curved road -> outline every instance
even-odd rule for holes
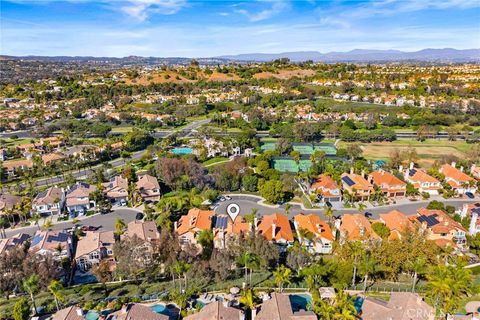
[[[215,209],[215,213],[226,213],[227,206],[232,203],[239,205],[240,209],[240,214],[243,215],[250,213],[253,207],[257,209],[257,215],[263,215],[281,212],[284,212],[285,205],[279,206],[271,206],[263,204],[260,197],[245,195],[230,195],[232,199],[217,203],[218,205]],[[425,200],[392,205],[372,208],[367,208],[365,211],[372,213],[372,218],[378,218],[380,213],[386,213],[396,209],[408,215],[414,215],[418,209],[427,206],[429,202],[436,199],[428,199],[430,200]],[[304,209],[298,204],[291,203],[291,207],[289,211],[289,217],[291,218],[295,215],[301,213],[312,213],[318,215],[324,219],[323,209]],[[442,199],[441,201],[446,205],[455,206],[458,210],[463,204],[468,203],[480,202],[480,199]],[[358,213],[358,209],[352,208],[345,208],[340,209],[334,209],[334,215],[336,216],[348,213]]]

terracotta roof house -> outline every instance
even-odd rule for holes
[[[96,187],[82,182],[78,182],[67,190],[66,197],[66,206],[67,210],[70,215],[81,215],[85,214],[89,210],[94,209],[96,205],[95,201],[90,199],[90,195],[96,190]]]
[[[106,320],[168,320],[169,316],[154,312],[150,307],[141,304],[135,303],[130,303],[123,306],[120,310],[113,313],[107,316]]]
[[[385,301],[367,297],[364,301],[362,306],[360,318],[363,320],[376,320],[380,319],[399,320],[435,320],[434,308],[424,302],[422,298],[418,294],[406,292],[392,292],[388,302]]]
[[[454,220],[446,213],[441,210],[431,210],[423,208],[417,210],[417,215],[415,219],[422,227],[428,231],[427,238],[442,246],[448,245],[462,247],[466,245],[466,229],[459,223]]]
[[[244,320],[245,318],[243,311],[232,307],[226,306],[223,301],[217,301],[209,304],[202,308],[199,312],[185,317],[184,320]]]
[[[404,197],[406,194],[406,188],[407,184],[392,174],[381,169],[380,170],[372,172],[368,175],[369,181],[380,188],[387,197],[397,198],[398,197]]]
[[[159,240],[160,236],[156,225],[154,221],[147,221],[143,222],[138,220],[134,220],[127,224],[127,229],[124,236],[131,237],[135,236],[144,241],[150,242],[154,242]]]
[[[61,213],[65,202],[65,194],[62,188],[55,187],[51,187],[46,190],[38,193],[32,202],[32,210],[40,215],[45,216]]]
[[[456,163],[453,161],[451,165],[447,164],[442,165],[439,170],[445,177],[445,182],[449,184],[456,193],[460,194],[464,194],[468,192],[475,194],[477,190],[476,183],[475,179],[474,179],[462,171],[464,171],[463,166],[459,169],[456,168]]]
[[[408,230],[415,231],[415,227],[411,220],[403,213],[397,210],[393,210],[388,213],[379,215],[379,221],[385,224],[390,230],[390,235],[387,240],[401,239],[403,233]]]
[[[295,306],[291,302],[289,295],[281,294],[275,292],[271,294],[271,299],[264,302],[257,308],[255,320],[317,320],[317,316],[313,312],[309,311],[301,310],[294,310]]]
[[[342,174],[341,178],[343,190],[348,191],[348,193],[357,199],[362,200],[368,200],[373,190],[373,185],[369,182],[361,175],[354,174],[353,171],[349,174],[345,173]]]
[[[181,217],[177,224],[175,222],[175,230],[178,235],[181,244],[186,244],[188,243],[197,244],[197,237],[199,233],[203,230],[212,230],[212,218],[215,214],[214,211],[206,210],[201,210],[197,208],[193,208],[189,210],[188,214]]]
[[[109,182],[103,183],[104,191],[106,196],[113,204],[118,205],[126,205],[128,198],[128,180],[120,175],[113,177]]]
[[[4,239],[0,239],[0,255],[1,255],[7,251],[15,247],[24,244],[29,238],[30,240],[30,235],[22,233],[19,233],[10,238]]]
[[[423,170],[414,168],[413,163],[411,163],[409,168],[404,171],[404,176],[405,180],[413,185],[417,189],[422,193],[425,192],[431,195],[438,195],[439,191],[438,190],[442,188],[441,182],[435,178],[429,175]]]
[[[261,234],[268,240],[278,244],[285,245],[289,245],[293,243],[294,239],[293,234],[288,216],[281,214],[276,213],[269,215],[264,215],[256,227],[256,230]]]
[[[21,197],[8,194],[0,194],[0,216],[6,214],[15,208],[16,204],[21,201]]]
[[[322,221],[318,215],[311,214],[307,215],[299,214],[294,217],[294,224],[298,238],[301,244],[309,249],[309,251],[317,253],[327,254],[331,253],[334,237],[330,226],[326,222]],[[311,237],[303,235],[306,231]]]
[[[334,179],[330,176],[324,174],[320,174],[316,180],[310,187],[310,192],[316,194],[320,195],[320,201],[325,203],[326,202],[340,202],[342,199],[341,192],[340,188]]]
[[[102,232],[86,232],[86,235],[79,239],[75,254],[75,261],[77,265],[81,270],[85,271],[89,270],[92,266],[97,265],[102,260],[108,258],[113,258],[113,247],[115,240],[113,231],[106,231]]]
[[[250,223],[246,222],[238,215],[233,223],[229,215],[223,214],[213,216],[212,220],[214,239],[214,247],[218,249],[223,249],[228,247],[231,242],[236,240],[242,233],[245,234],[251,231],[252,227]]]
[[[41,255],[49,254],[53,255],[56,259],[62,259],[66,257],[70,257],[72,250],[72,239],[70,235],[64,231],[37,231],[35,235],[33,236],[29,250],[30,251],[37,254],[43,254]]]
[[[461,210],[460,211],[460,215],[462,219],[466,217],[470,217],[469,233],[474,236],[478,233],[480,233],[480,202],[476,203],[464,204]]]
[[[42,161],[44,165],[49,165],[57,161],[64,159],[65,157],[63,154],[59,153],[49,153],[41,156]]]
[[[369,221],[364,215],[360,214],[344,214],[342,217],[340,228],[339,227],[341,239],[353,240],[354,241],[360,240],[361,241],[370,239],[374,239],[379,240],[380,238],[373,230]]]
[[[85,320],[85,313],[83,309],[81,307],[77,306],[72,306],[65,308],[58,311],[53,315],[52,320]]]
[[[20,170],[26,170],[32,168],[33,168],[33,161],[31,160],[24,159],[20,159],[18,160],[10,160],[2,162],[2,167],[6,170],[6,174],[10,177],[13,177]]]
[[[145,175],[140,176],[136,183],[136,187],[138,191],[144,202],[155,202],[159,201],[160,197],[160,186],[158,182],[157,178],[150,175],[145,174]]]

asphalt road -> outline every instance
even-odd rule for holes
[[[128,208],[116,208],[111,212],[107,214],[101,215],[96,215],[88,217],[79,221],[77,225],[81,226],[85,225],[90,226],[96,226],[101,227],[100,230],[107,231],[114,230],[115,222],[117,218],[122,218],[126,224],[132,221],[136,218],[136,215],[139,210]],[[40,228],[36,225],[31,227],[12,229],[14,230],[6,230],[7,237],[10,237],[18,233],[26,233],[32,235]],[[73,227],[72,221],[66,221],[64,222],[58,222],[53,225],[52,230],[61,230]]]
[[[226,209],[229,204],[234,203],[240,207],[240,215],[249,214],[253,208],[256,208],[258,216],[275,213],[284,213],[285,206],[283,205],[277,208],[268,206],[261,203],[259,203],[260,199],[246,195],[240,196],[231,196],[232,200],[227,200],[223,202],[219,202],[215,210],[216,213],[226,213]],[[369,208],[364,211],[372,212],[372,218],[378,218],[380,213],[387,213],[395,209],[408,215],[416,214],[416,212],[419,208],[426,207],[431,200],[420,201],[373,208]],[[289,213],[289,217],[291,218],[295,215],[302,213],[310,214],[311,213],[318,215],[324,219],[323,210],[321,209],[305,210],[300,207],[300,205],[292,204]],[[479,199],[470,200],[464,199],[446,200],[442,200],[445,204],[459,208],[465,203],[479,202]],[[358,213],[358,209],[334,209],[334,215],[337,216],[347,213]]]

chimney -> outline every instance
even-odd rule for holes
[[[469,230],[470,234],[475,235],[476,235],[477,231],[476,230],[477,226],[476,228],[478,218],[478,214],[476,212],[472,212],[470,226],[469,225]]]
[[[257,312],[257,309],[254,307],[251,311],[251,319],[254,320],[255,320]]]
[[[463,204],[462,208],[460,212],[460,216],[462,219],[466,217],[468,212],[469,206],[468,204]]]
[[[365,175],[365,172],[362,168],[361,173],[361,175],[364,179]]]
[[[257,229],[258,223],[258,219],[256,216],[254,219],[254,224],[253,228],[254,226],[254,231],[258,230]]]
[[[402,172],[403,172],[403,165],[400,165],[399,167],[399,171]]]
[[[178,223],[176,220],[174,223],[174,231],[176,232],[177,231]]]
[[[276,225],[274,222],[272,225],[272,239],[275,239],[276,231]]]
[[[462,172],[464,172],[464,167],[462,165],[460,168],[461,173]]]
[[[77,306],[76,311],[77,315],[81,317],[83,317],[84,313],[83,309],[79,306]]]
[[[409,168],[412,169],[414,168],[414,163],[412,162],[410,162],[410,164]]]
[[[453,161],[452,160],[451,165],[454,169],[456,167],[456,163],[457,162]]]
[[[353,174],[354,173],[354,169],[352,166],[350,169],[350,174]]]

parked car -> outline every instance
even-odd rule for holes
[[[79,229],[82,229],[80,230],[84,232],[89,231],[96,231],[100,228],[99,227],[91,226],[83,226]]]
[[[473,193],[469,192],[466,192],[465,194],[468,198],[473,199],[475,197]]]
[[[365,212],[364,215],[366,218],[370,218],[374,215],[373,214],[369,212]]]
[[[219,198],[220,203],[221,202],[227,201],[226,200],[226,198],[222,196]]]
[[[226,201],[227,200],[231,200],[232,199],[231,196],[227,196],[229,195],[225,196]]]

